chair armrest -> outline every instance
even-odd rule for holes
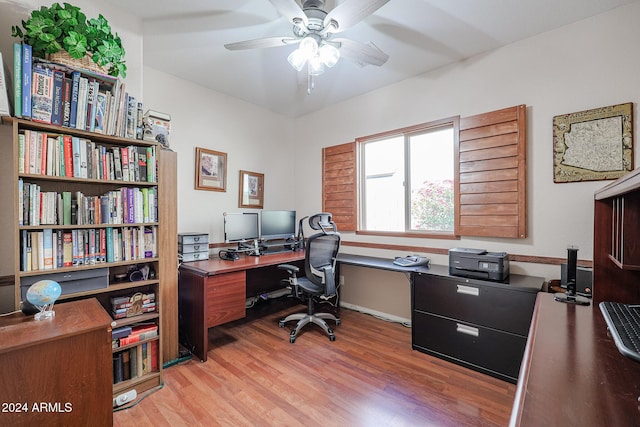
[[[282,265],[278,265],[277,268],[284,270],[292,274],[295,274],[299,272],[300,270],[300,268],[296,266],[289,264],[280,264]]]

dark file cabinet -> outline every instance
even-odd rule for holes
[[[542,287],[545,279],[538,277],[511,275],[507,284],[452,276],[437,266],[433,266],[428,273],[415,273],[412,288],[412,344],[413,348],[513,383],[517,381],[520,366],[524,351],[537,293]]]

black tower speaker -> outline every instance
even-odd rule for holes
[[[556,293],[554,297],[555,300],[560,302],[573,304],[586,305],[590,305],[589,299],[576,294],[577,259],[577,255],[578,249],[574,247],[569,247],[568,250],[567,275],[567,279],[566,283],[567,289],[565,293]]]

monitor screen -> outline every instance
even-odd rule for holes
[[[263,210],[261,214],[261,237],[263,240],[276,239],[286,239],[295,237],[296,225],[296,211],[288,210]]]
[[[224,215],[224,227],[225,241],[226,243],[235,242],[240,242],[252,240],[259,238],[258,219],[258,213],[228,213]]]

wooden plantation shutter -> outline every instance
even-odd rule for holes
[[[526,105],[520,105],[513,107],[460,119],[459,158],[459,214],[456,219],[457,235],[468,236],[525,238],[527,233],[526,224]]]
[[[322,168],[323,174],[322,180],[323,184],[322,192],[323,196],[322,205],[323,211],[332,213],[333,219],[336,223],[339,231],[355,231],[357,224],[357,212],[356,187],[357,183],[356,162],[356,142],[323,148]]]

